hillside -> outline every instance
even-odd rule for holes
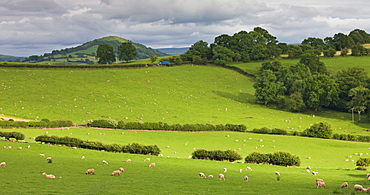
[[[7,55],[1,55],[0,53],[0,61],[4,61],[15,62],[19,62],[25,60],[25,57],[19,57]]]
[[[85,43],[76,47],[69,48],[58,50],[54,50],[50,53],[46,53],[40,56],[31,56],[25,61],[29,62],[33,62],[55,64],[91,64],[96,63],[95,54],[99,45],[104,44],[109,44],[113,46],[115,53],[118,47],[123,43],[129,41],[123,38],[115,36],[108,36],[110,37],[105,37],[88,42]],[[166,56],[167,54],[145,46],[145,45],[138,43],[133,43],[137,50],[138,54],[136,59],[142,59],[149,58],[150,54],[154,54],[159,57]]]

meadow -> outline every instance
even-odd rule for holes
[[[3,194],[113,194],[117,193],[124,194],[128,193],[135,194],[244,194],[329,194],[337,193],[348,194],[353,192],[353,184],[359,184],[369,188],[370,182],[366,177],[367,172],[355,170],[355,162],[359,157],[354,153],[363,153],[364,157],[368,157],[369,147],[368,143],[352,142],[301,137],[268,135],[232,132],[205,132],[201,133],[177,132],[156,132],[145,131],[111,130],[84,128],[72,129],[22,129],[16,130],[25,133],[27,143],[14,143],[0,140],[0,146],[12,146],[12,149],[1,149],[0,161],[6,161],[7,167],[0,167],[0,186]],[[78,137],[82,139],[99,140],[104,143],[118,143],[125,144],[135,142],[146,144],[157,144],[162,151],[163,156],[147,156],[143,155],[97,151],[55,145],[50,147],[46,144],[35,143],[32,138],[46,133],[50,135]],[[244,157],[255,151],[263,153],[271,153],[277,151],[287,151],[300,157],[302,164],[298,167],[289,167],[255,164],[244,164],[242,160],[234,163],[228,162],[188,159],[194,150],[199,148],[227,150],[231,149],[236,151]],[[328,187],[316,189],[315,182],[316,178],[324,179]],[[126,170],[119,176],[110,176],[111,172],[120,167]],[[216,177],[203,179],[198,177],[199,171]],[[42,176],[43,172],[56,175],[56,179],[48,179]],[[85,171],[90,168],[95,168],[96,175],[85,175]],[[307,166],[311,167],[311,171],[317,171],[319,175],[315,176],[305,171]],[[349,182],[350,188],[341,190],[340,185],[344,182]],[[220,181],[216,176],[221,173],[225,174],[226,181]],[[282,180],[277,181],[274,171],[280,171]],[[48,164],[45,158],[50,156],[54,160]],[[242,180],[246,174],[249,178],[248,183]],[[152,162],[156,163],[156,167],[147,167]],[[247,166],[252,168],[252,171],[246,171]],[[108,165],[102,164],[102,160],[106,160]],[[226,173],[222,172],[224,168],[228,169]],[[14,131],[14,129],[3,130],[1,131]],[[151,161],[143,161],[149,157]],[[129,158],[133,162],[125,162]],[[39,154],[46,154],[40,158]],[[16,149],[23,146],[22,150]]]

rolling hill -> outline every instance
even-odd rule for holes
[[[116,53],[118,46],[125,42],[129,41],[125,39],[120,37],[114,36],[108,36],[85,43],[76,47],[69,48],[58,50],[54,50],[50,53],[46,53],[40,56],[35,55],[30,57],[25,61],[29,62],[33,62],[55,64],[91,64],[96,63],[95,54],[99,45],[104,44],[110,44],[113,48]],[[142,59],[149,58],[150,54],[154,54],[159,57],[166,56],[167,54],[151,48],[145,46],[145,45],[138,43],[133,43],[136,48],[138,53],[136,59]]]

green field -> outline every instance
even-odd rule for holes
[[[185,132],[159,132],[108,130],[81,128],[77,129],[62,130],[20,129],[26,135],[28,143],[13,143],[0,140],[0,146],[12,146],[12,149],[1,149],[0,161],[8,163],[6,167],[0,167],[0,185],[3,194],[117,194],[222,194],[332,194],[336,192],[347,194],[353,192],[353,184],[360,184],[366,187],[370,187],[370,182],[366,177],[367,172],[355,170],[355,162],[359,157],[354,153],[363,153],[363,157],[368,157],[369,143],[361,143],[300,137],[264,135],[248,133],[220,132],[189,133]],[[112,153],[82,149],[73,149],[69,147],[34,143],[32,137],[46,133],[50,135],[69,136],[92,140],[99,140],[104,143],[118,143],[125,144],[135,142],[146,144],[157,144],[162,151],[163,157],[118,153]],[[188,159],[194,148],[219,149],[223,150],[230,149],[235,150],[244,157],[254,151],[265,153],[271,153],[277,151],[287,151],[300,157],[302,164],[298,167],[289,167]],[[315,189],[315,178],[323,178],[327,185],[326,189]],[[126,170],[119,176],[110,176],[111,172],[120,167]],[[198,177],[199,171],[216,177],[203,179]],[[95,175],[84,175],[87,168],[93,168],[97,171]],[[42,176],[43,172],[56,175],[56,179],[49,179]],[[311,166],[311,171],[317,171],[319,175],[315,176],[305,171],[307,166]],[[348,182],[350,186],[347,190],[339,188],[343,182]],[[220,181],[216,176],[221,173],[225,174],[226,181]],[[280,171],[282,180],[277,181],[274,171]],[[50,156],[54,160],[48,164],[45,158]],[[249,178],[248,183],[242,180],[246,174]],[[152,162],[156,163],[156,167],[147,167]],[[103,165],[101,160],[106,160],[109,164]],[[150,162],[143,160],[148,157],[152,158]],[[247,166],[251,167],[253,171],[246,171]],[[227,172],[223,173],[223,168],[228,168]],[[18,151],[17,147],[24,147]],[[39,154],[46,154],[40,158]],[[130,158],[132,162],[125,162]],[[15,131],[12,129],[4,131]],[[85,155],[85,159],[80,158]]]

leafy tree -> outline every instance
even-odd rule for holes
[[[348,52],[348,49],[347,48],[343,48],[342,47],[340,56],[345,57],[343,56],[347,56]]]
[[[370,164],[370,158],[359,158],[356,162],[356,166],[364,167],[368,167]]]
[[[195,43],[190,47],[188,51],[191,51],[193,55],[200,56],[201,58],[210,59],[211,59],[212,55],[212,52],[210,48],[208,47],[208,43],[202,40]]]
[[[331,126],[329,123],[325,122],[320,122],[313,125],[309,128],[303,131],[303,135],[305,136],[312,137],[320,138],[324,138],[328,139],[332,137],[332,131]]]
[[[346,107],[347,102],[351,100],[351,99],[348,95],[350,90],[357,87],[361,86],[365,86],[369,78],[368,74],[365,70],[364,68],[356,67],[350,67],[343,70],[338,71],[336,75],[334,77],[337,83],[338,83],[339,97],[342,102],[340,106],[342,107]]]
[[[114,53],[114,50],[112,46],[108,44],[102,44],[100,45],[99,45],[96,53],[98,54],[94,57],[99,60],[98,61],[99,64],[109,64],[115,62],[116,60]]]
[[[351,37],[346,35],[342,33],[337,33],[339,34],[335,34],[333,38],[334,45],[336,48],[336,50],[340,50],[344,48],[350,48],[355,44],[352,38]]]
[[[326,67],[323,62],[321,62],[318,56],[314,54],[310,53],[305,53],[303,54],[302,54],[300,62],[301,63],[305,65],[310,68],[311,73],[326,73],[327,71]]]
[[[299,58],[303,52],[301,48],[302,47],[300,47],[296,45],[288,45],[288,49],[287,54],[288,54],[288,58]]]
[[[324,41],[322,39],[313,37],[309,37],[309,38],[303,40],[301,44],[304,44],[312,46],[314,48],[323,48],[325,45]]]
[[[280,70],[282,66],[282,63],[280,61],[276,60],[272,62],[269,61],[262,63],[262,66],[260,70],[262,71],[265,70],[273,70],[271,71],[276,72]]]
[[[118,48],[118,58],[119,60],[123,60],[127,62],[134,59],[136,57],[137,53],[136,47],[134,46],[132,42],[124,42],[126,43],[122,43]]]
[[[260,34],[265,38],[267,46],[268,45],[276,45],[278,43],[277,38],[278,37],[273,36],[266,30],[260,27],[256,27],[252,30]]]
[[[353,40],[355,43],[356,44],[361,44],[370,43],[370,35],[363,30],[357,29],[355,29],[349,33],[349,35]]]
[[[355,56],[364,56],[369,54],[369,50],[365,48],[361,45],[359,44],[357,44],[353,46],[352,49],[352,54],[350,55]]]
[[[277,45],[281,50],[282,54],[286,54],[288,50],[288,46],[287,43],[278,43]]]
[[[215,47],[214,46],[213,51],[212,49],[213,55],[214,63],[220,65],[224,65],[224,64],[232,62],[235,55],[233,51],[223,46],[219,46],[219,45]]]
[[[306,108],[305,102],[304,102],[302,93],[298,92],[294,92],[294,93],[290,95],[289,100],[289,105],[291,110],[294,111],[301,112],[299,111],[304,111]]]
[[[323,51],[324,56],[327,57],[334,57],[336,53],[336,50],[330,47],[328,49],[324,50]]]
[[[274,74],[271,70],[263,70],[256,78],[256,83],[252,86],[255,88],[256,92],[255,91],[256,100],[258,103],[262,103],[266,105],[270,102],[276,102],[278,99],[279,95],[283,94],[285,89],[283,86],[283,83],[279,82],[278,83],[276,77]]]
[[[150,58],[152,64],[153,63],[159,58],[154,54],[150,54]]]
[[[354,111],[358,112],[358,121],[361,121],[361,112],[364,112],[369,105],[370,101],[370,91],[369,89],[362,86],[358,86],[360,87],[353,88],[350,90],[348,96],[352,98],[350,102],[349,103],[349,107],[353,109],[354,109]]]

